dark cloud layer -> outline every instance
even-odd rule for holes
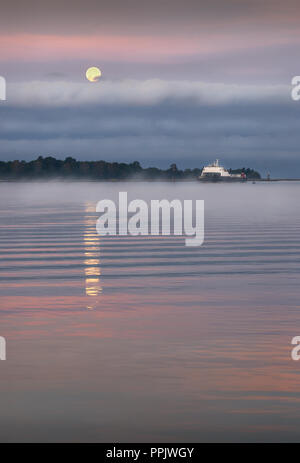
[[[144,165],[153,165],[166,166],[175,161],[181,167],[194,167],[218,157],[228,166],[236,167],[245,165],[260,169],[265,173],[268,169],[275,175],[300,176],[299,154],[300,138],[299,126],[300,104],[290,101],[283,102],[271,100],[231,101],[221,105],[197,104],[190,99],[177,100],[168,98],[153,104],[87,104],[51,106],[46,105],[30,107],[15,105],[7,105],[1,109],[3,120],[0,129],[1,146],[0,151],[0,159],[31,159],[41,155],[51,155],[62,158],[70,155],[82,160],[101,159],[115,161],[127,161],[139,160]]]

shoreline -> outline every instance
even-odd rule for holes
[[[246,180],[242,181],[211,181],[207,180],[202,182],[197,179],[175,179],[171,180],[163,179],[98,179],[92,179],[66,178],[59,177],[55,178],[36,178],[32,179],[24,178],[4,179],[0,179],[0,183],[48,183],[52,182],[79,183],[122,183],[126,182],[131,183],[187,183],[210,184],[232,184],[261,183],[284,182],[300,182],[300,178],[275,178],[271,179],[263,178],[258,179],[254,178],[250,178]]]

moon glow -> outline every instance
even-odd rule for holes
[[[101,74],[102,74],[100,69],[96,67],[91,67],[87,69],[86,74],[86,78],[91,82],[97,82],[100,80]]]

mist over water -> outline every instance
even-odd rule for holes
[[[168,183],[95,183],[75,182],[21,183],[0,183],[0,293],[0,334],[7,340],[7,360],[0,363],[0,441],[113,441],[117,442],[290,441],[300,439],[300,417],[299,364],[291,359],[291,339],[300,333],[299,289],[300,271],[300,225],[299,202],[300,182],[228,184]],[[119,191],[128,191],[128,201],[135,199],[189,199],[205,201],[205,243],[199,248],[187,248],[181,236],[98,236],[96,229],[96,203],[102,199],[113,199],[117,204]]]

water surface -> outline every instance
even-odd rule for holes
[[[299,285],[300,281],[300,221],[299,204],[300,184],[289,182],[228,185],[141,183],[0,183],[0,292],[0,335],[7,339],[7,361],[0,363],[0,441],[113,441],[117,442],[288,441],[300,439],[300,363],[291,360],[291,338],[300,334]],[[183,237],[119,237],[100,237],[95,230],[96,219],[95,204],[101,199],[117,199],[118,191],[128,191],[129,199],[205,199],[205,242],[200,248],[186,248]]]

